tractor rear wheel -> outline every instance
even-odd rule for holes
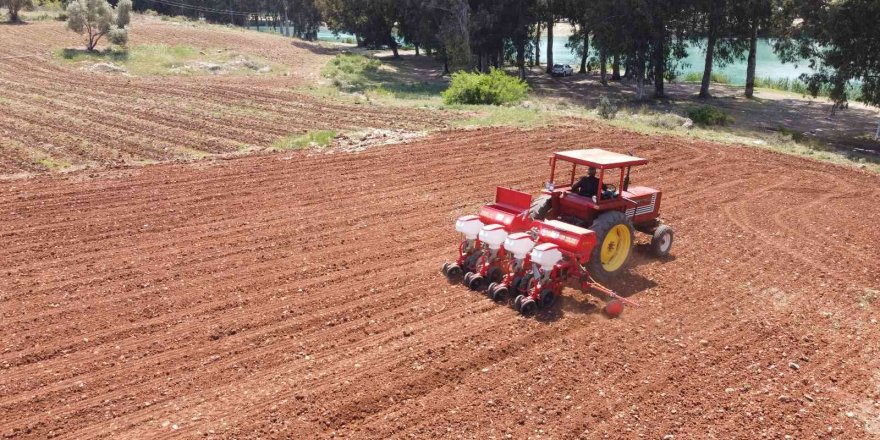
[[[552,206],[551,201],[551,197],[548,195],[542,195],[532,201],[529,212],[531,220],[544,220],[549,212]]]
[[[660,225],[654,231],[651,242],[651,248],[656,257],[665,257],[669,255],[673,243],[674,235],[672,228],[666,225]]]
[[[589,263],[591,275],[603,280],[611,279],[623,271],[632,253],[635,240],[633,225],[623,212],[616,211],[608,211],[598,216],[589,228],[596,233],[597,243],[592,252]]]

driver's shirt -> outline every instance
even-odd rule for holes
[[[597,194],[598,190],[599,183],[599,179],[595,177],[584,176],[576,183],[575,187],[578,189],[577,193],[582,196],[591,197]]]

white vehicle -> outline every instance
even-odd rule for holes
[[[552,76],[569,76],[573,74],[573,69],[570,65],[554,64],[551,70]]]

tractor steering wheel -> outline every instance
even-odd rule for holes
[[[610,191],[613,193],[617,193],[617,188],[615,184],[605,184],[604,187],[604,191]]]

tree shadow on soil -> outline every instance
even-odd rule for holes
[[[323,46],[314,42],[309,42],[295,39],[291,39],[291,44],[295,47],[302,49],[307,50],[315,54],[322,55],[327,55],[331,56],[336,55],[343,52],[341,49],[327,47]]]
[[[74,60],[85,57],[102,59],[110,61],[123,62],[129,60],[129,52],[126,50],[118,50],[110,49],[89,51],[89,50],[81,48],[64,48],[61,52],[61,57],[67,60]]]
[[[849,107],[837,110],[832,116],[832,103],[823,98],[814,98],[766,89],[758,89],[759,97],[750,99],[743,97],[743,87],[723,84],[711,83],[712,98],[702,99],[698,97],[699,84],[681,82],[667,83],[665,87],[666,98],[636,101],[634,81],[625,80],[602,85],[597,73],[577,74],[567,77],[552,77],[537,69],[529,69],[528,80],[536,95],[590,108],[595,107],[603,94],[613,101],[635,108],[644,107],[656,112],[671,112],[685,116],[688,110],[705,106],[718,107],[734,118],[734,122],[726,130],[733,129],[766,134],[779,133],[781,128],[798,133],[808,139],[814,139],[845,152],[862,151],[877,155],[880,150],[880,142],[865,138],[865,134],[873,134],[876,129],[878,113],[875,109],[853,103]],[[648,84],[647,91],[651,95],[654,88]]]

